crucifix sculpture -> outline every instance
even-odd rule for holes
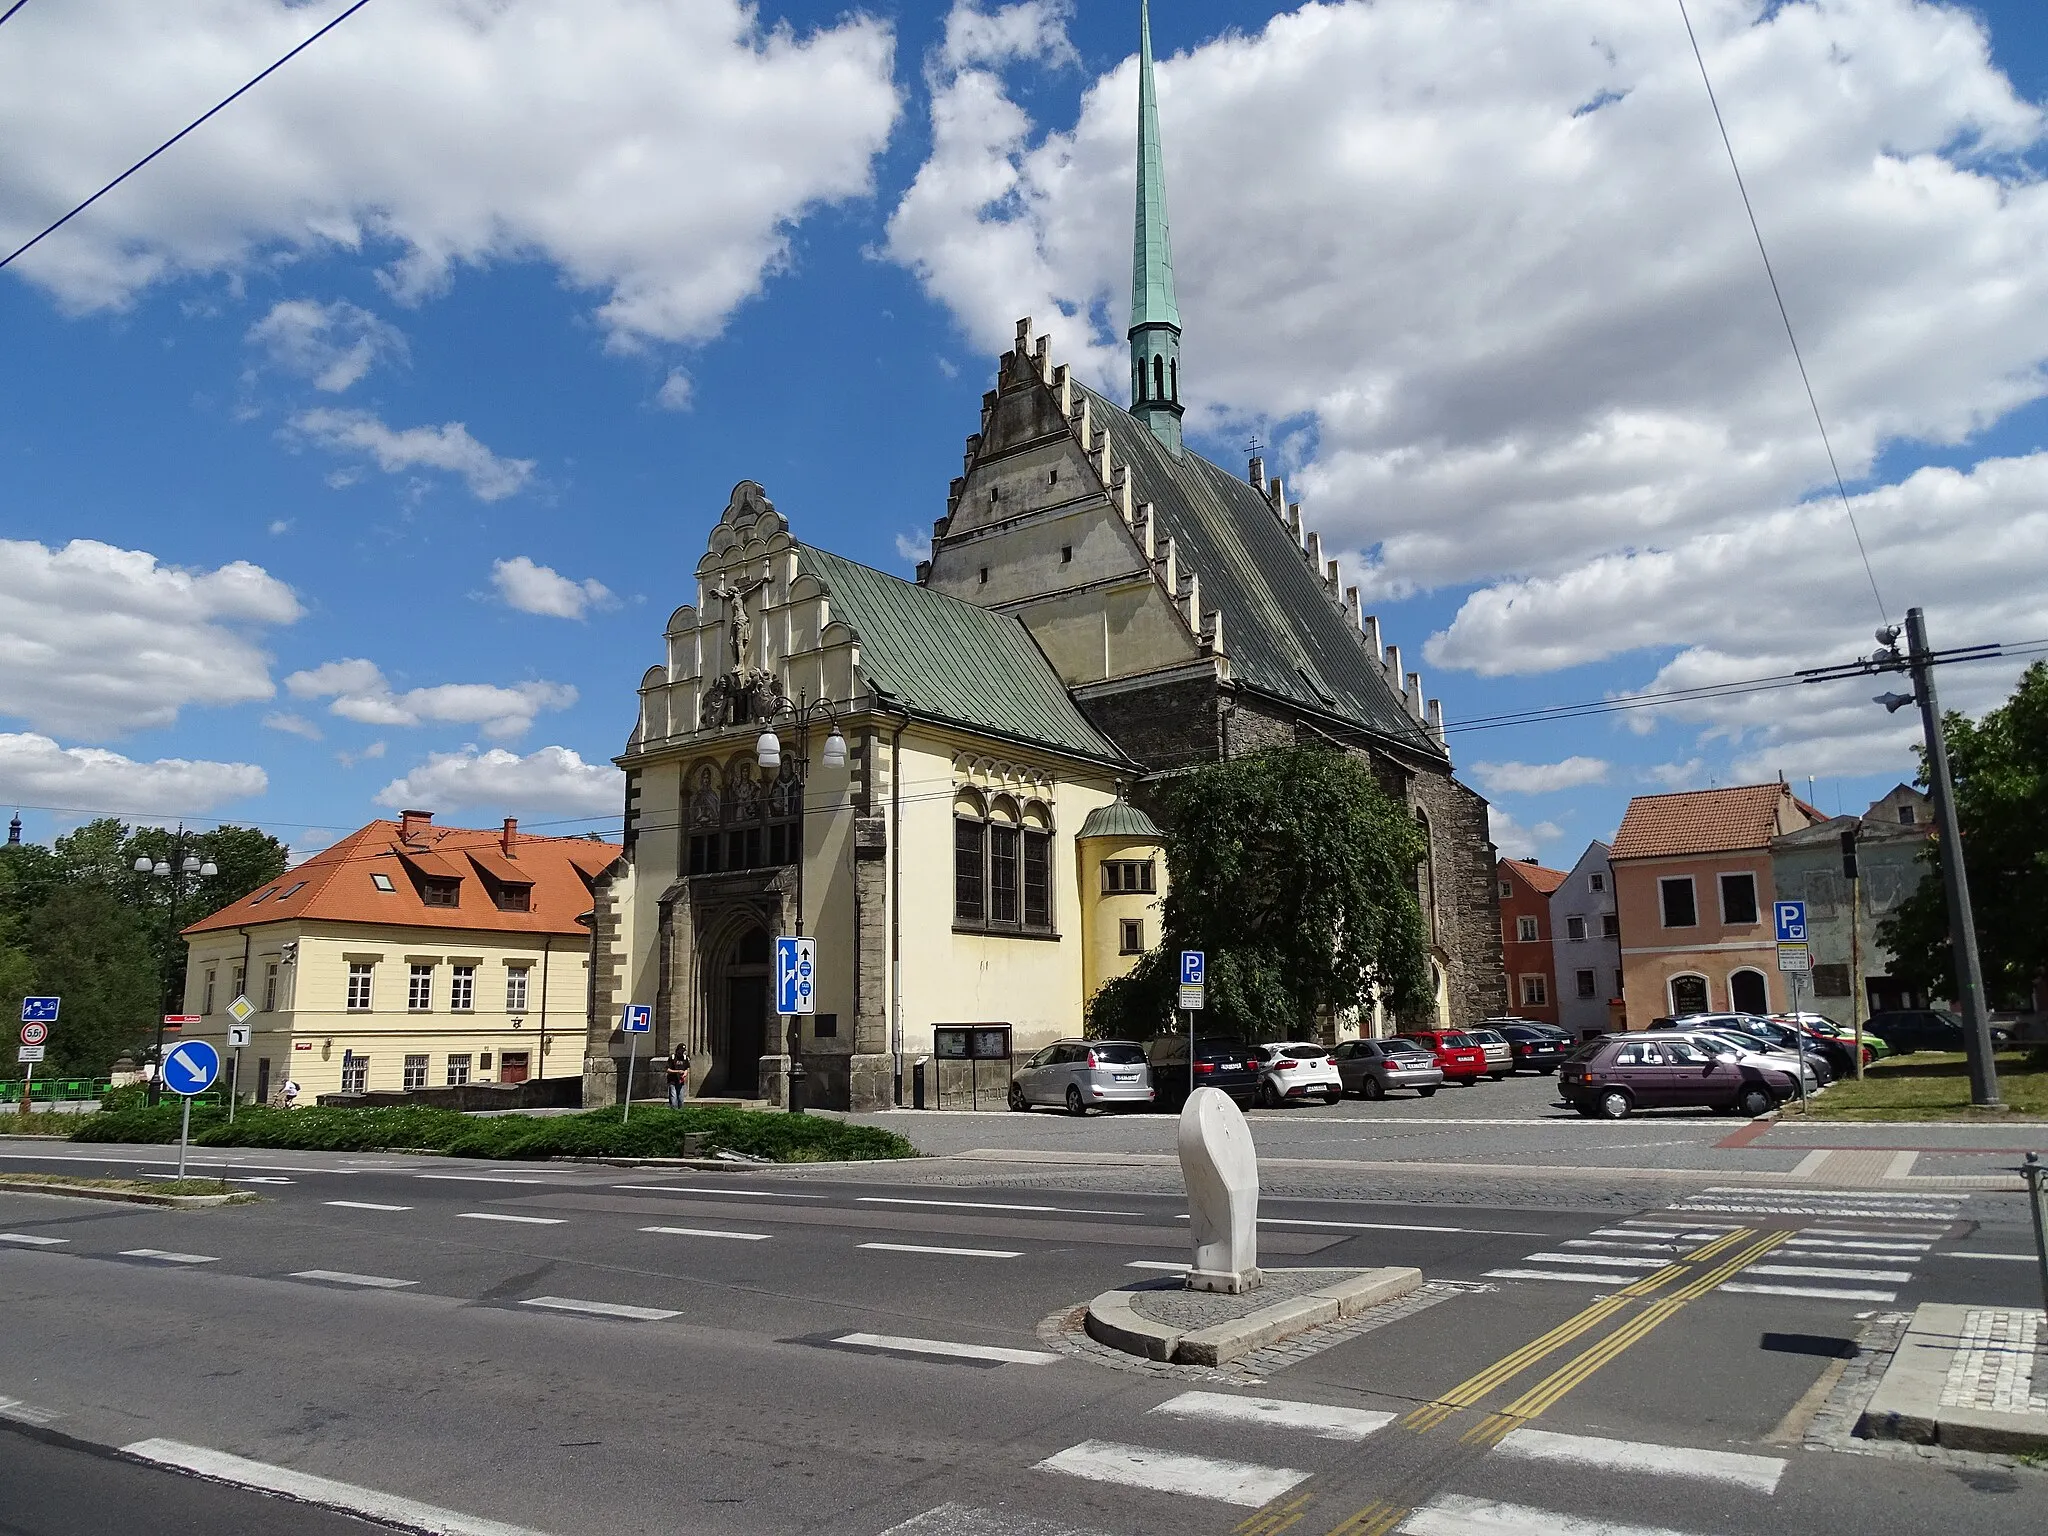
[[[727,606],[728,629],[727,636],[730,670],[735,673],[744,674],[752,669],[753,633],[752,620],[747,610],[746,600],[768,584],[768,578],[763,576],[748,584],[735,587],[724,582],[713,588],[710,595],[723,599]]]

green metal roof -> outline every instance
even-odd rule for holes
[[[1138,154],[1131,327],[1160,323],[1179,327],[1169,236],[1149,24],[1149,0],[1141,4]]]
[[[860,666],[868,682],[919,717],[1111,762],[1129,760],[1078,711],[1058,675],[1021,622],[805,544],[800,551],[801,567],[822,581],[830,593],[832,619],[847,623],[860,638]]]
[[[1121,837],[1163,839],[1164,835],[1154,821],[1142,810],[1124,801],[1119,800],[1095,809],[1086,817],[1078,833],[1078,838],[1107,837]]]
[[[1109,433],[1117,461],[1132,466],[1134,500],[1152,502],[1162,533],[1173,536],[1179,560],[1200,576],[1202,604],[1224,612],[1224,648],[1238,682],[1437,756],[1446,755],[1401,701],[1345,610],[1331,600],[1322,579],[1261,491],[1189,450],[1175,456],[1127,410],[1090,390],[1091,418]]]

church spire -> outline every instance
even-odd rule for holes
[[[1149,24],[1149,0],[1141,0],[1140,35],[1139,119],[1130,342],[1132,370],[1132,412],[1175,454],[1183,448],[1179,380],[1180,327],[1170,248]]]

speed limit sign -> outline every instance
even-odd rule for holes
[[[23,1024],[20,1031],[20,1040],[23,1045],[38,1046],[46,1041],[48,1034],[47,1025],[37,1022]]]

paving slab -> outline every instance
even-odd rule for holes
[[[1298,1270],[1269,1273],[1272,1286],[1234,1296],[1187,1293],[1182,1282],[1171,1279],[1143,1281],[1100,1294],[1087,1306],[1086,1333],[1100,1343],[1152,1361],[1213,1367],[1415,1291],[1424,1283],[1421,1270],[1410,1267],[1393,1266],[1364,1269]]]
[[[1858,1435],[1973,1451],[2008,1452],[2048,1450],[2048,1360],[2041,1351],[2048,1334],[2042,1310],[1929,1303],[1918,1307],[1857,1427]]]

